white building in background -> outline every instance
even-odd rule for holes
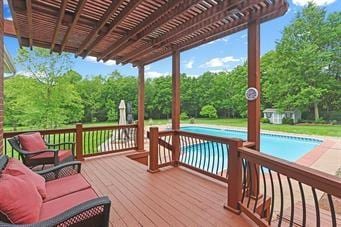
[[[289,111],[280,112],[278,109],[274,109],[268,108],[270,109],[266,109],[262,112],[264,113],[264,118],[265,118],[269,119],[270,123],[275,124],[282,124],[283,117],[284,118],[288,118],[293,119],[294,124],[295,123],[298,123],[301,118],[301,113],[299,110]]]

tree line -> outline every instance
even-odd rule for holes
[[[83,77],[72,69],[72,56],[68,54],[50,54],[48,50],[37,48],[33,50],[20,49],[16,61],[25,68],[28,75],[17,75],[5,80],[5,124],[14,128],[18,126],[36,126],[48,128],[76,122],[99,122],[108,121],[115,122],[118,118],[118,106],[121,99],[132,102],[133,112],[136,120],[137,108],[137,76],[123,76],[117,70],[107,76],[99,75],[88,77]],[[278,42],[275,49],[262,56],[261,61],[262,109],[269,108],[276,108],[283,110],[300,109],[303,113],[305,118],[320,121],[322,117],[326,120],[340,120],[341,92],[340,59],[341,13],[337,12],[327,15],[324,9],[310,4],[297,14],[295,19],[284,30],[281,38]],[[185,74],[181,74],[181,107],[182,117],[247,117],[247,103],[244,96],[247,85],[247,62],[230,71],[215,73],[207,72],[198,77],[192,77]],[[171,114],[172,90],[171,76],[163,76],[152,79],[146,79],[145,86],[145,106],[146,118],[156,118],[161,119],[170,118]]]

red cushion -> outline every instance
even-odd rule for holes
[[[19,135],[19,141],[21,145],[23,150],[30,151],[38,151],[47,149],[47,147],[40,133],[39,132],[35,132],[37,133],[23,134]]]
[[[13,176],[17,176],[27,181],[29,181],[33,183],[36,187],[38,191],[43,199],[46,197],[46,193],[45,180],[43,177],[36,173],[31,170],[18,160],[13,158],[10,158],[4,170],[3,169],[3,173],[8,174]]]
[[[89,183],[85,180],[81,174],[77,174],[69,176],[50,181],[46,182],[46,188],[47,196],[44,200],[44,202],[46,202],[63,196],[83,190],[91,187]]]
[[[43,203],[41,210],[40,217],[40,221],[46,220],[53,217],[67,210],[84,202],[88,201],[97,197],[96,193],[91,189],[87,189],[74,193],[46,202]]]
[[[59,162],[60,161],[62,161],[72,156],[72,152],[69,150],[59,150],[58,155]],[[47,152],[43,153],[36,155],[30,158],[33,159],[37,159],[48,158],[52,158],[54,157],[54,153],[52,152]]]
[[[0,178],[0,211],[6,215],[12,223],[19,224],[30,224],[38,222],[41,208],[42,204],[42,199],[39,193],[34,185],[30,182],[17,177],[6,174],[2,174]]]

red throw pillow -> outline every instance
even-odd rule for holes
[[[17,177],[6,174],[2,174],[0,177],[0,212],[6,215],[11,222],[15,224],[30,224],[35,223],[39,221],[40,210],[42,205],[42,199],[35,186],[30,182]]]
[[[21,145],[23,150],[32,152],[34,151],[38,151],[47,149],[47,147],[40,133],[39,132],[35,132],[37,133],[23,134],[19,135],[19,141]]]
[[[42,198],[45,199],[47,195],[45,183],[45,179],[43,177],[36,173],[31,170],[18,160],[13,158],[10,158],[4,170],[3,169],[3,173],[8,174],[13,176],[17,176],[27,181],[29,181],[33,183],[36,187]]]

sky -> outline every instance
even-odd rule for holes
[[[181,72],[191,76],[198,76],[208,71],[212,72],[229,71],[241,64],[243,64],[247,56],[247,31],[244,30],[193,49],[181,53]],[[287,13],[281,17],[261,24],[261,56],[275,48],[277,42],[281,38],[281,34],[284,28],[294,19],[297,12],[301,10],[303,6],[307,4],[309,0],[289,0],[289,8]],[[115,64],[115,61],[99,62],[93,57],[88,57],[84,59],[78,58],[74,60],[73,69],[85,77],[89,77],[100,74],[104,76],[109,74],[115,70],[117,70],[123,75],[137,76],[137,69],[128,64],[124,66]],[[148,79],[170,74],[171,70],[171,58],[166,58],[145,67],[145,74]],[[314,3],[325,8],[329,14],[341,10],[341,0],[313,0]],[[12,57],[15,58],[19,47],[17,39],[8,37],[5,37],[5,44]],[[4,0],[4,17],[10,20],[11,16],[7,1],[8,0]],[[17,65],[17,72],[24,72],[24,69]]]

